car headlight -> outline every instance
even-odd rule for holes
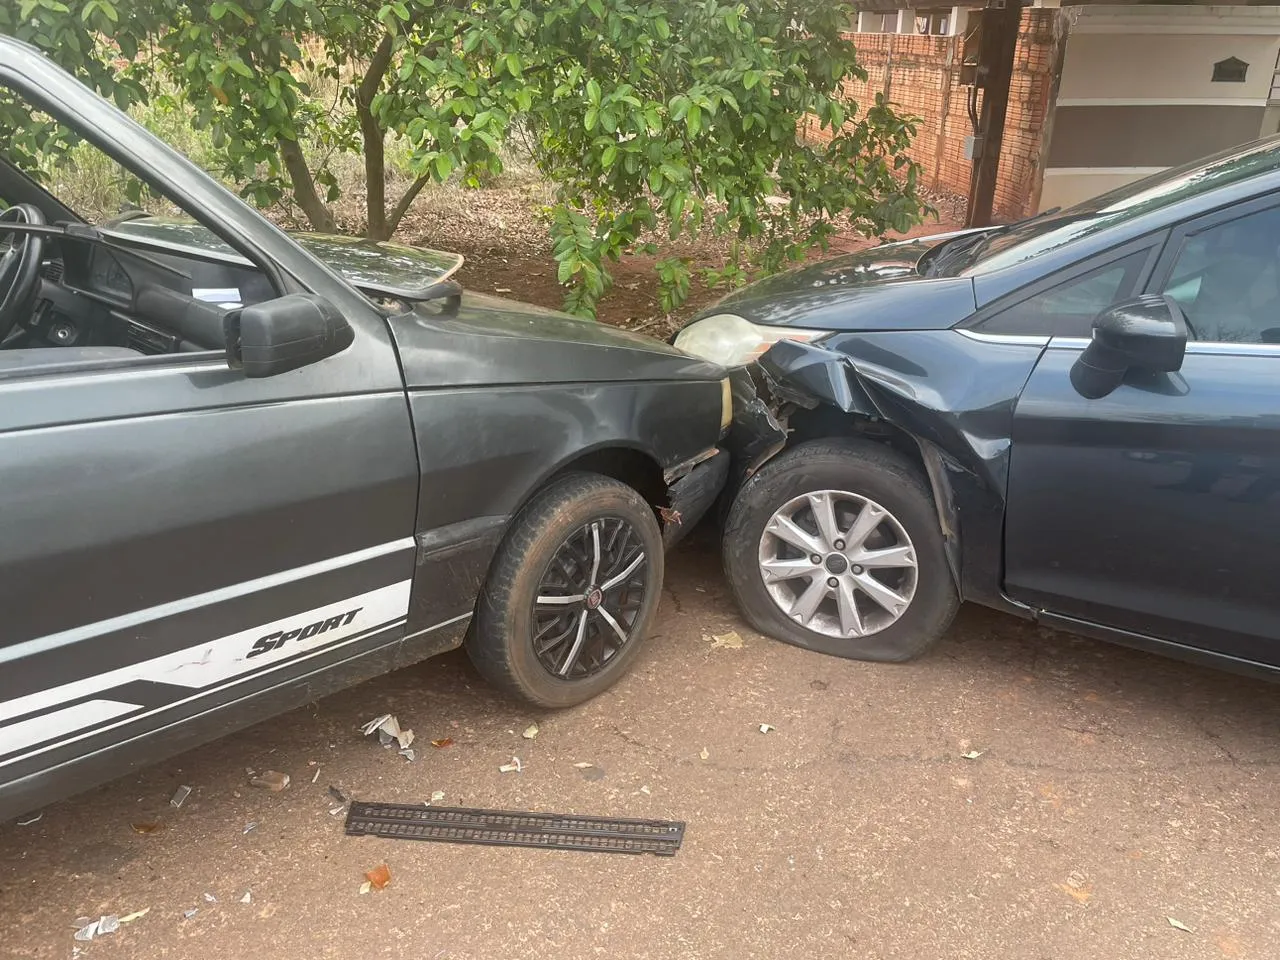
[[[759,325],[733,314],[717,314],[692,323],[677,334],[673,345],[685,352],[727,367],[744,365],[756,359],[780,340],[810,341],[828,333],[823,330],[809,330]]]

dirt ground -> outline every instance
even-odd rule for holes
[[[489,690],[457,653],[384,677],[49,808],[35,825],[0,827],[0,953],[7,957],[178,958],[322,957],[505,960],[512,957],[763,958],[1271,958],[1280,953],[1280,826],[1275,811],[1280,710],[1274,687],[1053,632],[979,608],[966,608],[940,649],[911,665],[879,666],[818,656],[754,635],[737,618],[711,548],[703,541],[674,554],[659,620],[637,669],[616,688],[581,708],[551,715],[533,712]],[[417,803],[442,790],[445,804],[676,819],[688,822],[685,846],[674,859],[346,838],[327,789],[332,784],[362,799]],[[413,763],[360,736],[359,724],[386,711],[416,731],[421,750]],[[147,915],[90,944],[73,942],[75,918],[146,910]],[[286,771],[293,783],[280,794],[250,788],[245,768]],[[385,862],[394,878],[386,890],[360,895],[364,872]],[[180,810],[167,803],[181,783],[194,789]],[[154,820],[164,828],[140,835],[130,825]],[[515,754],[524,772],[498,772]],[[536,740],[520,735],[536,721]]]

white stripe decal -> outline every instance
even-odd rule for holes
[[[0,755],[11,752],[64,735],[71,732],[112,719],[121,715],[140,709],[140,705],[104,699],[95,699],[0,728]]]
[[[0,665],[6,661],[18,661],[34,654],[76,643],[93,637],[172,616],[224,601],[238,598],[394,553],[417,547],[414,538],[408,537],[292,569],[94,623],[0,648]]]
[[[412,580],[405,580],[398,583],[181,650],[0,703],[0,721],[98,693],[132,681],[145,680],[194,688],[208,687],[369,629],[374,626],[406,617]]]

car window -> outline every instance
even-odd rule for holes
[[[1129,294],[1149,253],[1143,250],[1102,265],[1095,269],[1049,288],[995,314],[976,328],[983,333],[1046,336],[1089,337],[1094,318],[1104,309]]]
[[[1190,337],[1194,340],[1243,343],[1280,343],[1280,207],[1274,207],[1216,225],[1186,237],[1162,291],[1177,301],[1187,315]]]

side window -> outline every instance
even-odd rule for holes
[[[1273,207],[1219,224],[1185,238],[1162,291],[1181,304],[1189,322],[1189,334],[1193,340],[1244,343],[1280,343],[1280,207]]]
[[[976,329],[984,333],[1047,336],[1088,337],[1096,314],[1130,293],[1149,253],[1142,250],[1111,262],[1045,290],[991,316]]]

